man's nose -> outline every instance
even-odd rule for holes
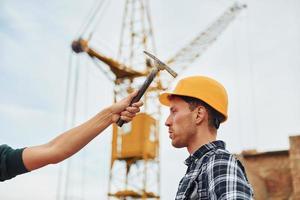
[[[169,115],[165,122],[165,126],[168,126],[168,128],[171,124],[170,116]]]

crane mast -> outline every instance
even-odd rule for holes
[[[160,90],[154,89],[146,93],[143,99],[144,103],[143,112],[136,116],[130,124],[125,124],[121,129],[114,124],[113,129],[111,164],[109,180],[109,189],[108,194],[110,199],[128,199],[135,198],[139,199],[160,198],[159,151],[159,132],[160,108],[156,101]],[[126,94],[137,88],[141,83],[142,79],[149,73],[151,66],[150,62],[143,53],[144,49],[155,53],[155,46],[153,38],[153,34],[148,4],[147,0],[126,0],[124,8],[123,18],[117,60],[122,63],[128,66],[132,66],[132,70],[138,71],[144,75],[143,77],[133,77],[116,78],[114,94],[117,100]],[[155,80],[153,86],[158,85],[158,81]]]

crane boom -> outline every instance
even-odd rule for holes
[[[246,8],[246,4],[241,4],[235,3],[229,8],[215,21],[204,31],[199,34],[193,39],[192,39],[190,43],[178,51],[174,56],[169,59],[166,63],[176,69],[179,73],[188,67],[188,65],[195,61],[199,57],[201,56],[212,43],[216,41],[217,38],[235,18],[239,13],[242,9]]]

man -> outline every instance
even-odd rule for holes
[[[160,94],[159,100],[162,104],[170,107],[170,113],[165,123],[169,130],[169,136],[172,141],[172,145],[176,148],[181,148],[186,147],[190,155],[184,162],[188,167],[185,175],[180,182],[177,194],[175,200],[196,199],[226,200],[231,199],[253,199],[253,191],[247,179],[246,174],[242,165],[236,158],[225,149],[225,142],[216,139],[217,133],[220,123],[226,121],[227,117],[228,98],[225,88],[218,82],[210,78],[202,76],[194,76],[181,79],[173,92]]]
[[[138,93],[134,92],[127,97],[111,106],[104,109],[88,121],[74,128],[63,133],[46,144],[15,150],[6,145],[0,145],[0,181],[4,181],[12,178],[16,176],[45,166],[49,164],[55,164],[60,162],[73,155],[81,149],[110,125],[116,122],[120,117],[127,122],[131,121],[134,116],[141,110],[138,108],[144,104],[140,101],[130,106],[129,105],[133,97]]]

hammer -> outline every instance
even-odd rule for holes
[[[165,70],[169,73],[175,78],[177,75],[177,73],[171,69],[171,68],[161,61],[158,58],[146,51],[143,51],[146,55],[153,59],[155,64],[154,63],[154,68],[151,72],[147,77],[140,89],[139,89],[137,94],[132,100],[130,103],[130,105],[131,105],[136,102],[138,102],[146,91],[149,86],[153,80],[160,70]],[[125,121],[120,118],[119,119],[116,124],[121,128]]]

